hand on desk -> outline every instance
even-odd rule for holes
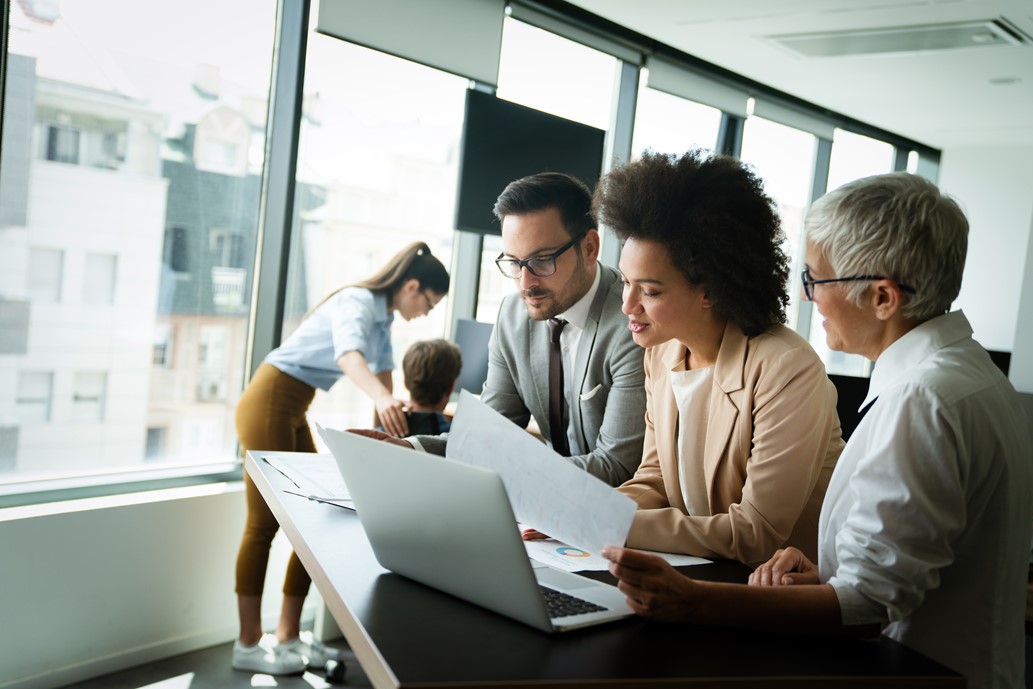
[[[384,441],[392,444],[411,449],[415,448],[407,441],[401,438],[396,437],[384,432],[378,431],[371,429],[364,429],[356,428],[347,430],[352,433],[376,440]]]
[[[700,584],[678,572],[662,558],[628,548],[611,546],[604,549],[601,555],[611,561],[609,570],[619,581],[618,588],[627,596],[628,604],[636,614],[654,620],[671,622],[692,620],[695,604],[699,597]]]
[[[791,547],[777,550],[769,560],[758,567],[750,575],[748,583],[755,586],[768,586],[814,584],[820,584],[817,566],[810,562],[800,550]]]

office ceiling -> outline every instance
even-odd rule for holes
[[[1026,0],[728,0],[709,2],[698,0],[571,0],[572,4],[694,56],[813,103],[933,147],[1033,144],[1033,4]],[[952,34],[973,44],[969,47],[918,50],[901,40],[909,37],[893,30],[888,36],[849,38],[835,32],[946,24],[997,19],[999,24],[963,29]],[[833,37],[800,43],[804,47],[796,51],[771,36],[831,33]],[[806,56],[817,51],[880,50],[889,47],[899,52],[878,52],[825,56]],[[1000,23],[1008,27],[1011,33],[998,30]]]

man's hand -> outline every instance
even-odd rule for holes
[[[542,540],[546,540],[551,537],[532,528],[526,528],[521,531],[521,536],[524,541]]]
[[[395,437],[389,434],[371,429],[365,429],[356,428],[352,429],[347,429],[348,432],[376,440],[384,441],[404,448],[414,449],[412,445],[407,441],[401,438]]]
[[[699,584],[678,572],[666,561],[656,556],[631,549],[611,546],[603,549],[602,556],[611,561],[609,571],[620,580],[618,587],[627,597],[627,602],[634,612],[640,616],[659,621],[675,622],[692,621],[697,601]]]
[[[781,586],[808,584],[819,584],[818,568],[806,558],[800,550],[791,547],[777,550],[771,558],[750,574],[748,584],[756,586]]]

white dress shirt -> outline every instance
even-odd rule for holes
[[[670,374],[671,385],[678,409],[678,472],[681,491],[689,516],[702,517],[711,516],[704,463],[704,458],[715,367],[711,366],[701,369],[687,369],[683,360]]]
[[[874,402],[845,447],[828,487],[819,522],[819,568],[821,579],[835,587],[844,624],[882,623],[885,634],[966,675],[970,687],[1023,687],[1025,597],[1033,483],[1033,452],[1028,423],[1014,389],[975,340],[966,317],[959,311],[926,321],[889,346],[877,360],[865,405]]]

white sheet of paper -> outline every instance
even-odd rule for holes
[[[525,541],[524,544],[529,556],[536,561],[560,569],[573,572],[584,571],[604,571],[608,569],[609,561],[595,554],[568,545],[554,539]],[[641,552],[657,555],[673,566],[684,566],[708,564],[712,561],[702,558],[688,555],[642,550]]]
[[[464,390],[461,395],[451,427],[446,452],[448,458],[489,469],[501,476],[517,519],[523,524],[564,542],[598,554],[605,545],[624,545],[636,507],[635,503],[604,482],[565,460],[544,444]]]
[[[263,459],[297,485],[299,494],[314,500],[337,503],[348,507],[352,506],[350,494],[331,454],[314,454],[301,461],[296,460],[297,455],[272,452],[260,453]]]

